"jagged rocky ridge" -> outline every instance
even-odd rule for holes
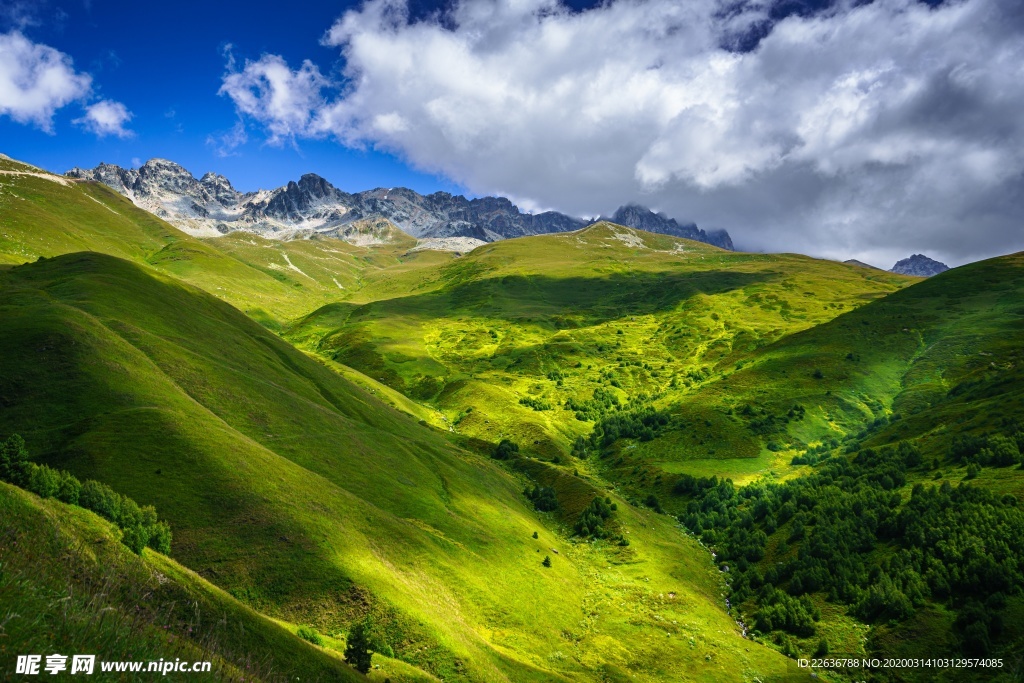
[[[208,172],[198,180],[176,162],[153,158],[136,170],[103,163],[93,169],[72,168],[67,177],[102,182],[131,199],[134,203],[196,236],[215,236],[242,229],[271,237],[290,239],[322,235],[346,239],[353,234],[353,226],[366,219],[385,219],[415,238],[467,238],[488,242],[514,237],[570,231],[582,228],[593,222],[552,211],[535,214],[523,213],[506,197],[469,198],[440,191],[426,196],[406,188],[380,188],[352,194],[338,189],[316,174],[307,174],[275,190],[239,193],[224,176]],[[676,220],[633,204],[620,208],[609,220],[627,226],[701,241],[732,250],[733,243],[726,231],[707,232],[692,224],[679,224]]]
[[[923,277],[930,277],[950,269],[943,263],[939,262],[921,254],[915,254],[907,258],[898,261],[890,271],[899,274]]]

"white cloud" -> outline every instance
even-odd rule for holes
[[[330,83],[311,62],[307,61],[297,70],[291,70],[280,56],[266,55],[256,61],[247,61],[242,71],[234,71],[234,58],[229,56],[229,71],[224,77],[219,94],[229,96],[239,113],[252,117],[266,127],[270,135],[269,142],[274,145],[298,137],[310,135],[313,112],[323,104],[319,92]]]
[[[49,133],[53,133],[53,118],[57,110],[73,102],[87,100],[93,92],[91,75],[75,71],[71,56],[46,45],[32,42],[17,30],[0,35],[0,115],[7,115],[19,123],[33,124]],[[133,135],[124,126],[133,116],[122,103],[109,100],[102,100],[84,107],[84,116],[73,121],[100,137],[114,135],[124,138]]]
[[[768,20],[768,5],[710,0],[615,0],[576,14],[551,0],[461,0],[446,16],[410,23],[403,0],[370,0],[358,11],[348,11],[328,32],[323,42],[342,49],[347,87],[325,100],[331,85],[309,61],[295,72],[280,57],[268,56],[226,76],[223,89],[240,110],[266,126],[273,142],[289,136],[332,136],[348,145],[370,145],[396,152],[418,167],[445,175],[478,193],[505,193],[528,205],[551,206],[570,213],[610,212],[619,204],[636,200],[707,228],[727,228],[740,246],[773,250],[792,249],[828,256],[873,258],[883,266],[913,249],[954,262],[1024,247],[1019,217],[1024,211],[1024,14],[1013,0],[950,0],[934,9],[914,0],[846,1],[814,17],[792,16],[776,23],[754,51],[739,54],[725,49],[749,26]]]
[[[56,110],[89,94],[91,90],[91,77],[87,74],[75,72],[70,56],[48,46],[34,43],[16,30],[0,35],[0,115],[6,115],[20,123],[31,123],[48,132],[52,132],[52,120]]]
[[[132,113],[128,111],[125,105],[119,102],[108,100],[102,100],[86,107],[84,117],[74,120],[74,123],[82,126],[99,137],[104,137],[108,135],[113,135],[120,138],[130,138],[135,134],[124,126],[133,118]]]

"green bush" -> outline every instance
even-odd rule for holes
[[[519,448],[517,444],[507,439],[502,439],[493,452],[492,457],[499,460],[507,460],[515,454],[519,452]]]
[[[538,511],[552,511],[558,508],[558,501],[555,492],[553,488],[536,485],[532,488],[528,488],[524,491],[524,495],[531,500]]]
[[[297,631],[297,635],[301,638],[317,646],[324,647],[324,640],[316,630],[308,626],[300,626]]]

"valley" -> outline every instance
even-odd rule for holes
[[[427,249],[384,216],[369,215],[340,233],[273,239],[243,229],[205,238],[183,232],[101,183],[54,176],[3,158],[0,193],[0,440],[19,433],[34,461],[103,483],[160,513],[175,533],[169,557],[147,548],[138,556],[117,543],[119,530],[86,510],[0,483],[6,539],[50,539],[28,559],[2,544],[0,590],[24,612],[63,592],[87,596],[72,603],[72,624],[104,609],[126,615],[136,591],[153,597],[147,618],[115,620],[98,633],[67,627],[33,637],[18,621],[0,622],[38,649],[145,640],[154,657],[166,656],[151,635],[167,626],[187,652],[208,652],[224,680],[240,679],[254,648],[274,651],[252,674],[259,679],[361,680],[342,655],[357,623],[371,634],[375,681],[542,681],[811,680],[793,659],[818,655],[1000,657],[1002,671],[869,671],[872,680],[1012,680],[1024,648],[1019,543],[1022,521],[1024,261],[1019,253],[968,265],[926,279],[794,254],[750,254],[603,221],[566,231],[482,243],[469,251]],[[200,620],[165,607],[183,595],[219,617]],[[913,515],[944,531],[926,543]],[[821,672],[825,680],[854,680],[844,672]],[[111,582],[121,587],[113,598],[96,588]],[[71,563],[74,582],[57,579]]]

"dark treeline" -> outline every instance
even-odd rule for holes
[[[757,483],[737,489],[730,480],[684,476],[675,485],[674,494],[691,498],[679,520],[718,553],[720,561],[729,566],[733,604],[752,609],[754,629],[762,632],[783,631],[802,637],[814,636],[818,614],[806,596],[820,593],[830,601],[849,605],[853,614],[867,623],[905,620],[928,601],[942,602],[957,612],[956,629],[964,653],[986,655],[1002,631],[1001,611],[1007,596],[1021,592],[1024,582],[1024,513],[1013,495],[1000,496],[972,484],[914,484],[907,501],[901,493],[910,470],[925,471],[939,463],[925,464],[917,447],[905,441],[896,445],[844,454],[813,453],[815,460],[824,455],[810,475],[779,484]],[[950,459],[961,464],[1007,466],[1020,462],[1020,431],[1011,436],[959,439],[950,447]]]
[[[554,488],[535,485],[524,490],[524,494],[528,499],[532,501],[536,510],[545,512],[554,510],[558,508],[558,503]]]
[[[133,499],[120,495],[108,486],[96,481],[88,480],[83,483],[70,473],[30,461],[24,440],[18,435],[13,435],[0,444],[0,479],[34,493],[43,498],[52,498],[90,510],[118,525],[122,532],[122,543],[138,555],[147,546],[165,554],[170,553],[172,535],[168,523],[158,520],[154,506],[140,507]]]

